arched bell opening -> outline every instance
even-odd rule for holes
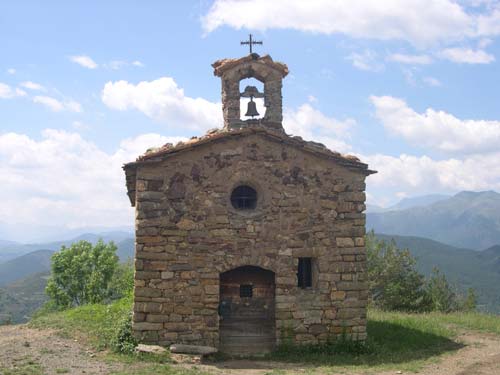
[[[239,81],[240,97],[240,120],[244,121],[249,120],[256,120],[264,118],[266,110],[264,103],[264,84],[259,80],[255,78],[246,78]]]
[[[220,350],[225,353],[231,354],[246,355],[269,352],[273,350],[275,345],[275,273],[256,266],[242,266],[220,274],[219,324]]]

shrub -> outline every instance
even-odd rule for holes
[[[110,344],[111,348],[116,352],[125,354],[129,354],[133,353],[135,348],[138,344],[132,333],[132,311],[127,316],[123,317],[117,324],[115,328],[115,334],[111,339]]]

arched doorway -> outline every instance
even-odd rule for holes
[[[220,320],[219,324],[220,346],[221,351],[230,354],[254,354],[272,351],[275,344],[275,274],[271,271],[265,270],[259,267],[251,266],[243,266],[220,274],[220,295],[219,312]]]

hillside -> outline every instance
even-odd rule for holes
[[[444,243],[458,247],[480,250],[489,247],[500,244],[500,194],[492,191],[484,192],[461,192],[449,198],[427,205],[392,211],[367,213],[367,229],[373,229],[378,233],[389,233],[397,235],[425,237]]]
[[[413,256],[417,258],[417,266],[420,272],[429,275],[434,267],[438,267],[447,277],[450,281],[456,284],[463,291],[470,287],[474,288],[478,292],[479,308],[484,311],[500,313],[500,278],[500,267],[496,266],[500,263],[500,250],[499,246],[480,252],[468,249],[458,248],[425,238],[390,235],[377,234],[378,238],[388,241],[394,239],[399,248],[408,248]]]
[[[35,311],[40,308],[47,299],[47,297],[44,292],[49,274],[47,271],[46,273],[38,273],[12,283],[0,288],[0,324],[4,322],[19,323],[26,322],[33,313]]]
[[[10,260],[4,263],[0,264],[0,287],[33,274],[43,272],[48,272],[50,269],[50,259],[53,253],[53,250],[38,250],[33,252],[32,252]]]

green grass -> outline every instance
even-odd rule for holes
[[[434,314],[441,322],[450,324],[461,328],[483,332],[487,332],[496,334],[500,335],[500,315],[483,314],[475,313],[456,313],[452,314]]]
[[[456,335],[456,330],[443,323],[440,316],[432,314],[410,314],[383,312],[373,309],[369,312],[368,327],[368,339],[364,347],[354,346],[349,352],[339,350],[338,344],[312,347],[285,346],[280,348],[268,357],[269,359],[310,364],[326,367],[331,370],[343,368],[352,369],[370,368],[387,369],[396,369],[410,371],[416,371],[425,363],[440,355],[458,350],[461,345],[452,340]]]
[[[40,364],[35,361],[29,357],[26,357],[19,359],[18,363],[13,366],[9,368],[3,367],[0,364],[0,374],[5,375],[43,375],[44,372]]]
[[[129,369],[124,371],[112,372],[111,375],[175,375],[198,375],[207,374],[209,373],[202,372],[196,368],[186,369],[188,368],[175,368],[169,365],[151,364],[145,367]]]
[[[411,314],[370,310],[368,318],[368,339],[365,346],[353,346],[344,351],[337,345],[309,347],[283,346],[265,358],[269,360],[301,364],[307,373],[324,372],[328,373],[332,372],[391,369],[406,371],[418,371],[425,364],[439,360],[439,356],[452,353],[463,346],[454,340],[462,329],[500,334],[500,317],[475,313],[463,313],[443,314],[439,313],[419,314]],[[110,348],[110,343],[116,328],[116,323],[129,314],[131,307],[131,299],[124,299],[109,305],[90,305],[37,317],[30,323],[32,327],[43,328],[56,328],[65,336],[81,340],[99,350]],[[169,355],[160,356],[146,356],[115,354],[108,354],[106,358],[110,361],[116,361],[127,364],[126,370],[115,374],[144,374],[193,375],[202,373],[198,368],[187,369],[172,365]],[[286,370],[282,370],[278,367],[269,374],[286,374]],[[223,361],[224,356],[218,356],[215,361]]]
[[[130,313],[132,303],[131,298],[125,298],[108,305],[97,304],[93,305],[86,305],[76,308],[58,312],[51,313],[35,317],[29,324],[32,328],[52,328],[57,329],[62,336],[85,340],[97,350],[101,350],[110,348],[111,341],[116,331],[118,321],[119,322]]]

